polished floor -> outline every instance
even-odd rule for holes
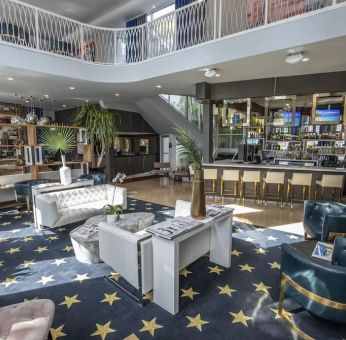
[[[303,235],[303,228],[302,224],[303,212],[303,205],[299,203],[295,204],[292,212],[289,206],[284,206],[282,209],[273,202],[268,202],[267,206],[255,203],[253,200],[246,200],[244,206],[237,204],[234,198],[225,199],[224,204],[232,205],[236,211],[234,211],[235,219],[241,222],[252,224],[263,227],[268,227],[275,229]],[[174,207],[176,199],[191,201],[192,183],[184,182],[180,182],[174,183],[172,179],[170,181],[166,178],[155,178],[146,180],[128,183],[122,185],[128,188],[128,193],[129,197],[164,205]],[[212,197],[208,197],[206,203],[214,203]],[[221,204],[221,198],[217,197],[216,202]]]

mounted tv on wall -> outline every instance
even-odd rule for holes
[[[316,109],[315,119],[315,123],[324,124],[322,123],[331,124],[339,124],[341,120],[341,109],[339,108],[334,108],[332,109]]]

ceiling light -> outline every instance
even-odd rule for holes
[[[50,95],[46,94],[45,93],[44,98],[49,98],[49,96]]]
[[[300,53],[291,54],[287,56],[286,55],[285,61],[286,63],[291,64],[296,64],[301,62],[304,58],[303,54],[299,52]]]
[[[15,79],[11,77],[7,77],[7,80],[12,81]]]
[[[212,68],[211,69],[207,69],[205,72],[204,76],[208,78],[211,78],[216,76],[217,74],[216,70]]]
[[[66,107],[65,103],[64,105],[63,103],[62,107]]]
[[[72,86],[69,87],[70,90],[74,90],[76,88]]]
[[[310,61],[310,58],[306,57],[305,56],[302,60],[302,62],[306,62]]]
[[[119,93],[115,93],[115,96],[119,96],[120,94]]]
[[[156,88],[162,88],[162,86],[160,85],[156,85]]]
[[[214,76],[216,77],[220,77],[220,74],[218,73]]]

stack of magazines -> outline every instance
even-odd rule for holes
[[[331,262],[334,245],[319,241],[316,245],[312,254],[312,258],[313,257]]]
[[[221,216],[229,213],[233,211],[233,208],[225,207],[227,206],[217,205],[216,204],[214,205],[208,206],[207,209],[206,213],[207,217],[213,218]]]
[[[204,225],[204,223],[200,221],[194,220],[188,217],[178,217],[153,225],[147,228],[146,231],[155,235],[162,237],[166,239],[171,240],[181,235]]]

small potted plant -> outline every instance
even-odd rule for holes
[[[106,219],[107,223],[111,223],[114,222],[120,218],[120,216],[123,212],[123,207],[120,205],[113,205],[109,204],[105,206],[104,207],[103,209],[106,216]]]

